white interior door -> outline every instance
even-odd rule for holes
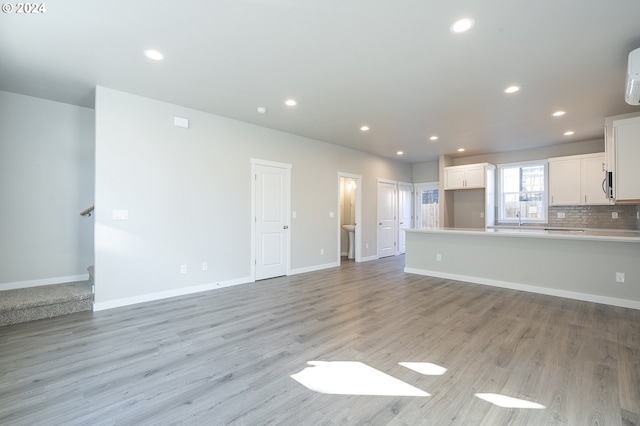
[[[396,218],[395,213],[396,183],[392,183],[380,181],[378,183],[378,256],[379,258],[395,255],[396,239]]]
[[[255,279],[259,280],[288,274],[289,260],[289,222],[290,168],[259,164],[255,164],[255,194],[255,214],[254,218],[255,224]]]
[[[398,219],[398,254],[402,254],[405,253],[406,244],[405,241],[405,229],[410,229],[413,225],[413,216],[412,199],[413,185],[409,183],[398,183]]]

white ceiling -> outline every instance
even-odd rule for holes
[[[95,85],[100,85],[409,162],[427,161],[466,147],[465,156],[603,138],[603,117],[640,110],[624,103],[625,74],[628,52],[640,46],[640,0],[472,0],[468,1],[398,0],[190,0],[175,2],[152,0],[64,0],[46,3],[46,13],[38,15],[0,13],[0,89],[93,108]],[[448,28],[459,17],[472,17],[477,24],[467,33],[453,34]],[[148,48],[160,49],[166,59],[155,63],[141,54]],[[514,83],[523,89],[509,96],[502,91]],[[294,109],[283,104],[289,97],[299,101]],[[568,113],[559,119],[550,115],[560,108]],[[257,114],[257,106],[267,107],[267,115]],[[562,136],[567,129],[576,131],[574,136]],[[365,124],[372,129],[366,133],[359,130]],[[430,135],[439,135],[439,141],[429,141]]]

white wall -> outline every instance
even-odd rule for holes
[[[98,86],[96,93],[96,228],[95,232],[96,298],[97,309],[191,292],[218,284],[225,285],[247,281],[250,276],[250,228],[251,192],[250,159],[255,158],[292,164],[292,209],[298,215],[291,223],[292,244],[292,270],[302,270],[332,265],[337,260],[339,215],[337,209],[338,189],[337,172],[353,173],[363,176],[362,256],[376,255],[376,178],[411,181],[411,166],[346,148],[301,137]],[[190,118],[190,129],[181,129],[173,126],[173,116]],[[112,210],[129,210],[129,221],[112,221]],[[180,274],[180,264],[188,264],[188,274]],[[208,262],[209,271],[201,271],[202,262]]]
[[[86,268],[93,263],[93,218],[79,217],[79,212],[93,204],[94,168],[94,111],[86,108],[0,91],[0,193],[3,199],[0,214],[0,289],[17,288],[87,279]]]

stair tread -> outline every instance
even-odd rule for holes
[[[91,284],[86,281],[26,288],[0,291],[0,312],[10,311],[28,308],[32,307],[43,306],[70,301],[77,300],[89,299],[93,298]]]

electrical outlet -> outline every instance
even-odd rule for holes
[[[557,212],[557,218],[560,219],[564,219],[566,217],[565,212]]]
[[[180,273],[182,274],[186,274],[187,272],[187,265],[184,265],[184,264],[180,266]]]
[[[442,255],[438,253],[437,255],[436,253],[436,261],[440,262],[441,260],[442,262]]]
[[[202,269],[203,271],[207,271],[208,269],[208,264],[205,262],[203,262],[202,265]]]
[[[637,219],[640,219],[640,212],[637,212]]]
[[[367,249],[369,248],[369,244],[367,242],[365,245],[366,250]]]
[[[617,283],[624,283],[625,281],[625,273],[623,272],[616,272],[615,277]]]
[[[322,247],[320,250],[320,255],[324,255],[324,250]]]
[[[484,212],[480,212],[480,218],[484,218]]]
[[[618,212],[612,212],[612,219],[618,219]]]

